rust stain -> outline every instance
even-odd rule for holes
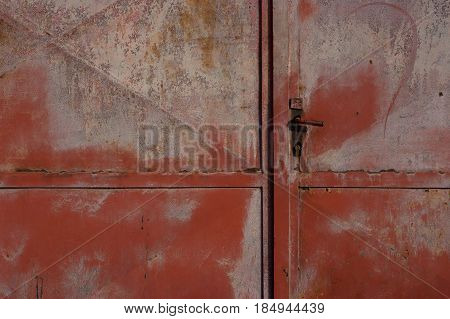
[[[304,96],[304,94],[306,90],[306,86],[304,84],[300,83],[299,82],[298,88],[299,96]]]
[[[212,27],[215,23],[216,15],[215,10],[214,1],[208,0],[187,0],[188,5],[195,8],[204,24]]]
[[[179,21],[180,19],[180,25],[181,25],[185,36],[187,40],[191,40],[192,38],[192,26],[194,25],[195,21],[194,17],[189,11],[185,10],[180,13]]]
[[[193,39],[199,41],[202,54],[202,64],[204,68],[209,69],[214,68],[214,50],[215,46],[214,39],[214,34],[216,22],[216,9],[213,1],[209,0],[188,0],[187,3],[188,7],[185,11],[181,13],[180,21],[188,41],[192,39],[193,34],[204,34],[198,39]]]
[[[147,41],[147,48],[144,57],[151,60],[159,59],[161,56],[160,46],[164,41],[165,40],[160,32],[157,32],[151,36]]]
[[[213,55],[214,47],[214,42],[213,38],[209,37],[206,38],[201,40],[201,48],[202,52],[203,66],[208,69],[211,69],[214,65]]]
[[[4,33],[3,29],[5,29],[5,25],[3,21],[1,19],[0,21],[0,44],[4,43],[6,41],[7,37],[8,36]]]
[[[245,124],[251,122],[257,124],[257,113],[253,107],[257,96],[257,74],[256,61],[257,20],[252,21],[253,13],[257,17],[256,2],[226,1],[197,1],[138,1],[129,6],[123,5],[112,6],[64,37],[64,50],[75,52],[79,59],[74,64],[64,56],[57,62],[62,72],[53,68],[49,92],[52,98],[50,102],[55,111],[49,110],[51,128],[57,142],[64,143],[66,139],[75,143],[61,146],[77,148],[86,142],[90,144],[118,141],[119,146],[129,150],[134,148],[134,138],[136,121],[156,124],[158,116],[177,118],[194,127],[202,123],[222,123],[226,118],[229,123]],[[67,131],[59,130],[58,126],[78,129],[83,140],[66,138]],[[124,97],[116,98],[117,87],[130,91],[130,97],[138,103],[127,102]],[[89,69],[86,75],[83,71],[83,61],[102,73],[95,76]],[[67,96],[71,100],[69,112],[56,111],[66,105]],[[164,119],[156,125],[174,126],[175,122]],[[124,130],[120,133],[112,127],[123,125]],[[64,71],[69,63],[71,72]],[[240,112],[230,112],[231,107]],[[109,93],[99,93],[106,89]],[[231,14],[238,11],[239,15]]]

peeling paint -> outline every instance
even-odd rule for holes
[[[123,189],[119,190],[101,189],[25,189],[0,191],[0,248],[9,247],[3,243],[8,241],[10,230],[20,221],[20,231],[16,234],[26,239],[21,255],[13,262],[3,259],[3,249],[0,255],[0,285],[4,294],[11,298],[36,298],[36,275],[44,281],[42,297],[47,298],[143,298],[188,297],[194,298],[246,296],[259,297],[261,293],[261,239],[260,235],[261,213],[261,195],[258,189],[215,188],[196,189]]]
[[[26,244],[26,240],[27,240],[26,236],[18,236],[12,235],[11,243],[5,245],[1,245],[0,248],[0,254],[3,258],[5,260],[8,262],[13,263],[15,262],[17,258],[21,256],[24,250]]]
[[[82,256],[79,260],[74,261],[66,270],[66,274],[63,280],[62,284],[65,290],[64,295],[71,296],[76,299],[81,298],[83,299],[91,297],[96,291],[98,286],[98,282],[101,271],[100,265],[95,265],[96,261],[86,257]]]
[[[55,200],[52,204],[52,211],[58,212],[66,210],[69,206],[71,211],[82,214],[92,215],[96,215],[103,206],[112,192],[110,191],[104,191],[93,194],[92,193],[88,195],[88,191],[82,191],[84,193],[81,197],[79,191],[77,194],[69,193],[64,194],[59,198]]]
[[[33,26],[38,26],[40,32],[48,32],[54,34],[64,32],[83,20],[105,8],[117,0],[96,0],[94,1],[88,0],[16,0],[14,1],[2,1],[3,9],[11,12],[13,16],[20,19],[33,21]]]
[[[260,227],[261,221],[261,199],[259,193],[254,193],[248,201],[246,211],[247,215],[243,229],[243,239],[241,244],[242,254],[239,260],[235,264],[232,271],[228,274],[230,278],[234,293],[234,298],[258,298],[261,288],[260,277],[260,273],[254,270],[261,269],[261,256],[259,247],[261,239],[261,231]]]
[[[312,267],[308,267],[304,269],[300,269],[300,277],[298,283],[299,294],[299,298],[305,298],[305,294],[309,293],[309,291],[308,290],[317,275],[317,271]]]
[[[165,215],[169,220],[173,220],[181,222],[186,222],[190,220],[192,215],[198,204],[197,200],[186,198],[176,199],[176,202],[168,203],[166,208]]]
[[[11,58],[0,64],[0,74],[7,73],[0,78],[0,112],[1,136],[0,150],[9,156],[0,161],[0,168],[4,171],[24,170],[53,172],[72,171],[89,171],[136,172],[138,129],[144,124],[164,129],[173,128],[182,123],[193,126],[229,123],[237,127],[249,124],[258,125],[258,64],[257,1],[240,2],[192,1],[156,1],[138,0],[113,2],[109,0],[74,2],[36,0],[8,2],[1,8],[9,18],[2,30],[0,52]],[[253,151],[242,169],[257,167],[258,153]],[[180,160],[181,155],[162,151],[155,159]],[[221,143],[230,140],[239,140],[241,136],[228,132]],[[22,104],[23,113],[18,114],[10,106]],[[220,154],[220,163],[225,163],[228,153]],[[158,147],[163,150],[165,141],[159,141]],[[213,170],[223,171],[225,164]],[[23,92],[21,97],[11,92]],[[32,108],[34,115],[27,111]]]
[[[304,153],[309,171],[328,171],[393,169],[399,171],[428,171],[435,170],[448,171],[450,154],[439,146],[449,144],[448,124],[449,118],[447,109],[448,97],[438,94],[449,89],[448,41],[442,40],[448,38],[449,8],[445,1],[384,2],[330,1],[318,2],[315,14],[307,19],[300,20],[300,79],[307,116],[324,121],[324,129],[311,130]],[[366,98],[359,98],[365,80],[354,80],[362,74],[367,77],[367,85],[376,87],[376,91],[365,89]]]
[[[397,189],[379,189],[351,188],[328,191],[324,189],[311,189],[302,192],[301,216],[300,235],[300,275],[298,279],[300,296],[307,298],[326,297],[353,298],[378,297],[389,298],[393,297],[400,298],[445,297],[449,294],[447,281],[448,277],[450,242],[450,217],[448,208],[449,190]],[[310,271],[316,274],[311,276]]]
[[[433,256],[446,255],[450,252],[450,211],[448,207],[448,201],[450,197],[450,191],[445,191],[429,190],[424,197],[411,196],[408,200],[406,197],[400,208],[408,211],[392,222],[396,224],[396,236],[398,242],[406,241],[407,245],[408,254],[418,255],[421,251],[426,250]]]
[[[334,233],[341,233],[347,231],[364,232],[362,233],[370,234],[372,231],[369,224],[369,217],[368,213],[361,210],[353,211],[350,216],[345,220],[336,219],[332,221],[329,221],[330,230]]]

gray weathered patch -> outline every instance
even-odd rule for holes
[[[247,214],[243,230],[242,250],[241,257],[234,265],[232,271],[228,273],[233,289],[235,298],[260,298],[261,284],[261,232],[260,228],[261,222],[261,197],[260,192],[255,190],[252,195],[247,204]],[[221,263],[227,262],[223,260],[219,262]]]

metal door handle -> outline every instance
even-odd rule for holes
[[[297,116],[293,118],[294,123],[295,123],[299,125],[314,126],[319,127],[323,127],[324,125],[323,121],[311,120],[303,120],[302,121],[301,116]]]
[[[303,120],[301,115],[297,115],[289,122],[288,126],[292,133],[292,150],[293,156],[297,157],[300,160],[301,153],[303,148],[303,140],[306,133],[308,129],[308,126],[320,127],[324,127],[324,122],[316,120]],[[300,110],[300,114],[303,114],[302,110]]]

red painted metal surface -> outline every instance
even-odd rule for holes
[[[324,4],[307,1],[316,9],[307,19],[297,21],[300,35],[298,60],[299,68],[292,71],[298,73],[302,94],[305,98],[305,108],[307,116],[325,121],[325,129],[312,129],[306,144],[305,157],[308,171],[322,171],[345,172],[359,170],[370,172],[394,171],[415,173],[432,172],[449,172],[449,149],[441,147],[450,143],[448,131],[448,80],[448,64],[441,59],[450,48],[441,42],[441,37],[448,37],[448,22],[449,10],[444,1],[438,1],[443,7],[428,8],[428,3],[412,3],[374,1],[346,1],[344,5],[336,1]]]
[[[448,231],[449,212],[448,207],[449,171],[448,82],[449,65],[442,58],[448,55],[448,28],[449,10],[445,1],[430,2],[332,1],[299,0],[282,2],[274,0],[274,118],[281,124],[290,120],[289,99],[302,99],[303,119],[324,121],[324,128],[309,127],[304,137],[300,163],[293,155],[290,137],[275,141],[275,158],[282,163],[275,179],[275,268],[275,297],[377,298],[414,297],[449,297],[449,265],[450,235]]]
[[[448,208],[449,168],[448,91],[448,8],[444,1],[392,2],[294,0],[290,1],[138,0],[67,1],[58,0],[0,1],[0,228],[0,294],[11,297],[271,297],[386,297],[448,297]],[[262,129],[248,140],[235,131],[223,131],[211,141],[218,150],[209,169],[174,150],[173,130],[186,124],[196,131],[204,125],[219,127],[224,124],[240,128],[246,125]],[[324,121],[324,128],[308,128],[299,161],[292,153],[294,145],[287,126],[293,115],[288,107],[291,98],[302,99],[303,120]],[[151,148],[141,144],[140,130],[148,125],[170,134]],[[151,164],[170,164],[152,175],[141,169],[140,150],[153,151]],[[202,152],[197,134],[183,143],[198,155]],[[144,201],[151,200],[136,215],[121,219]],[[177,206],[173,216],[170,204]],[[356,275],[368,281],[353,280]]]
[[[258,188],[263,186],[266,178],[260,174],[232,173],[213,173],[209,174],[191,173],[169,174],[115,173],[50,173],[46,174],[38,173],[2,173],[0,176],[0,186],[6,188],[25,188],[29,187],[34,188],[45,187],[68,188],[93,188],[98,187],[109,188],[168,188],[175,187],[179,188],[200,187],[218,187],[222,188],[233,187],[253,187]]]
[[[186,124],[196,130],[203,125],[218,127],[225,124],[238,128],[252,125],[257,128],[260,124],[259,91],[259,6],[256,0],[222,2],[209,0],[167,1],[141,0],[75,1],[46,0],[42,1],[2,1],[0,7],[2,30],[0,40],[2,54],[8,57],[0,62],[0,100],[1,106],[0,131],[0,170],[4,172],[25,171],[66,172],[136,172],[138,163],[136,147],[139,129],[144,125],[159,128],[161,137],[167,130],[167,140],[162,138],[154,145],[156,151],[151,161],[177,163],[187,159],[183,154],[176,154],[172,139],[176,128]],[[231,171],[227,165],[236,158],[229,158],[226,148],[244,159],[238,169],[258,169],[261,165],[257,136],[245,141],[248,152],[244,154],[237,145],[242,141],[241,132],[223,130],[212,141],[218,149],[212,171]],[[183,171],[183,166],[175,165],[163,171]],[[198,153],[202,151],[192,138],[192,146]],[[200,164],[193,162],[194,169],[201,170]]]
[[[0,190],[0,226],[2,235],[0,239],[0,293],[2,297],[17,298],[235,298],[257,298],[261,296],[261,227],[261,195],[259,189],[198,189],[135,190],[83,189],[60,190],[54,189]]]
[[[258,1],[175,0],[171,1],[127,0],[76,1],[48,0],[16,1],[0,0],[0,296],[12,298],[136,298],[198,298],[267,297],[269,293],[268,236],[268,184],[262,169],[265,165],[266,143],[258,135],[258,129],[267,113],[267,104],[261,89],[268,77],[260,72],[262,61],[261,7]],[[195,131],[204,126],[219,128],[225,124],[235,129],[220,131],[210,142],[217,150],[209,168],[175,149],[174,130],[186,125]],[[141,130],[146,127],[156,128],[161,135],[168,133],[154,145],[141,145]],[[151,174],[141,167],[140,151],[151,151],[151,164],[166,164]],[[203,157],[200,138],[194,134],[190,140],[182,141],[198,158]],[[242,137],[242,126],[253,127],[256,134]]]
[[[450,231],[450,222],[448,206],[450,190],[394,189],[320,189],[301,190],[300,225],[300,262],[299,295],[293,297],[316,298],[439,298],[450,296],[450,279],[448,275],[450,264],[448,256]]]

